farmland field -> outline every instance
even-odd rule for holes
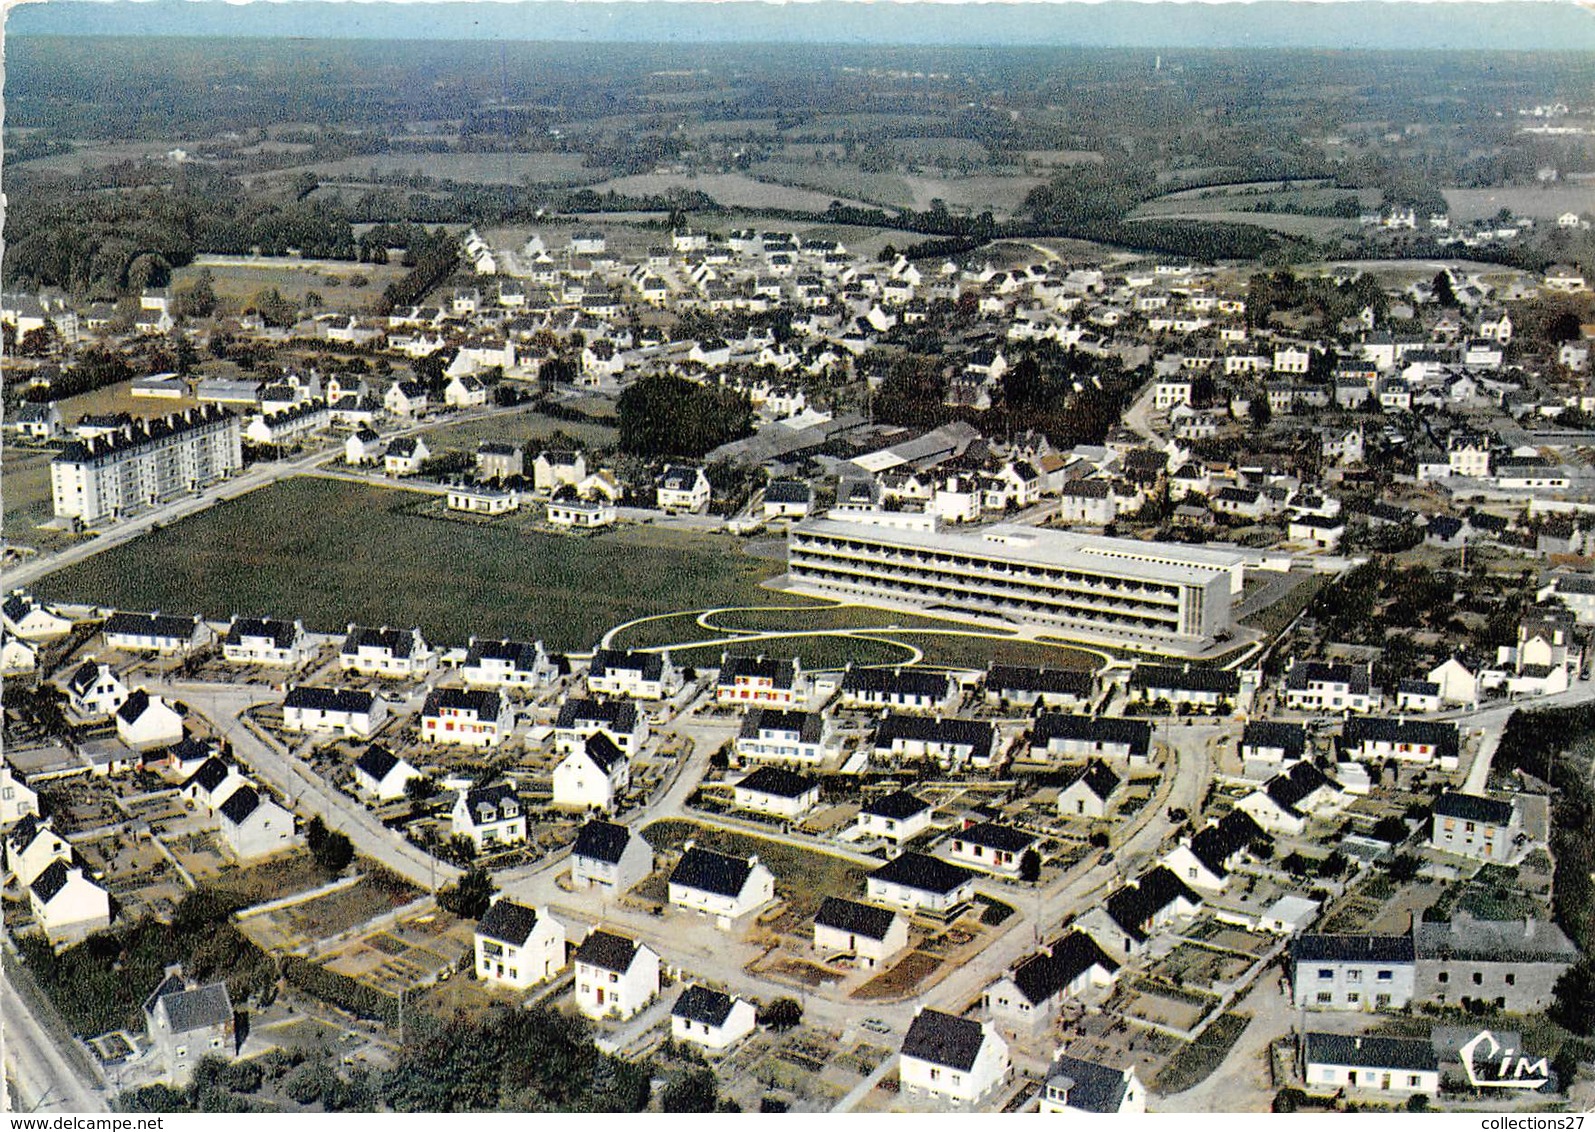
[[[385,153],[364,155],[321,162],[260,174],[258,178],[290,176],[309,170],[328,181],[365,183],[374,170],[379,177],[417,175],[465,183],[581,185],[603,178],[605,170],[587,168],[580,154],[513,152],[485,153]]]
[[[193,264],[173,272],[173,291],[181,291],[203,270],[211,272],[213,291],[223,303],[241,310],[262,291],[273,288],[292,302],[303,304],[308,293],[313,291],[321,296],[324,309],[352,312],[369,309],[382,294],[384,288],[405,273],[403,266],[350,263],[324,264],[309,260],[298,264],[278,260],[257,265],[214,257],[201,257]]]
[[[157,609],[223,618],[235,613],[301,618],[311,630],[340,631],[348,622],[420,627],[430,640],[462,644],[468,635],[538,638],[561,650],[589,649],[606,628],[638,616],[709,604],[757,604],[782,598],[757,586],[781,564],[745,557],[730,538],[651,527],[632,527],[592,538],[574,538],[515,527],[432,519],[411,512],[415,497],[409,493],[317,478],[297,478],[251,493],[43,578],[34,587],[42,597],[135,609]]]
[[[1318,238],[1354,233],[1358,227],[1357,221],[1339,218],[1275,212],[1253,212],[1213,210],[1209,201],[1192,202],[1207,205],[1208,209],[1129,217],[1130,222],[1166,219],[1231,224],[1243,224],[1288,234]]]
[[[1558,185],[1513,188],[1449,189],[1442,190],[1455,220],[1472,220],[1493,217],[1503,208],[1509,208],[1516,215],[1530,217],[1540,221],[1553,220],[1564,212],[1573,211],[1588,219],[1595,210],[1595,188],[1587,184],[1562,184]]]
[[[537,453],[557,431],[590,449],[613,446],[618,438],[618,429],[589,422],[560,420],[528,410],[509,416],[498,416],[491,419],[439,425],[423,432],[429,447],[436,453],[446,449],[473,452],[481,441],[499,441],[523,446],[528,471]]]
[[[732,207],[788,209],[798,211],[824,212],[837,196],[830,191],[816,191],[780,183],[768,183],[737,173],[696,175],[670,174],[640,174],[621,177],[591,185],[592,190],[599,193],[611,191],[621,194],[642,196],[663,194],[675,189],[703,192],[723,206]],[[844,204],[863,204],[860,200],[843,199]]]
[[[10,539],[26,543],[31,540],[33,527],[53,517],[50,472],[50,464],[53,454],[50,450],[27,450],[8,443],[0,470],[0,478],[3,482],[4,515],[3,526]]]

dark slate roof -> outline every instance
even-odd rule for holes
[[[362,648],[374,648],[386,651],[396,657],[405,658],[411,655],[415,639],[411,631],[386,628],[373,629],[368,627],[351,626],[340,651],[345,655],[354,655]]]
[[[943,896],[976,879],[977,874],[969,870],[921,853],[910,852],[902,854],[868,875],[873,879]]]
[[[1565,967],[1577,961],[1579,949],[1555,923],[1543,920],[1485,920],[1462,918],[1450,921],[1420,921],[1414,933],[1414,947],[1417,958],[1431,959],[1518,963],[1550,963]]]
[[[1050,947],[1027,958],[1015,966],[1011,974],[1012,982],[1033,1006],[1050,1000],[1094,965],[1100,966],[1111,975],[1120,965],[1107,955],[1091,937],[1080,931],[1074,931]]]
[[[261,801],[259,794],[252,786],[246,784],[240,786],[229,795],[219,808],[222,815],[234,825],[240,824],[244,821],[260,807]]]
[[[465,794],[465,805],[471,821],[475,823],[484,820],[492,821],[505,820],[501,810],[508,803],[514,804],[518,810],[519,800],[512,785],[508,783],[500,783],[471,790]],[[484,808],[492,810],[495,816],[483,819]]]
[[[289,689],[284,700],[284,708],[312,709],[324,712],[365,713],[371,709],[375,698],[371,693],[360,691],[307,686],[296,686]]]
[[[1433,682],[1410,678],[1406,678],[1399,681],[1397,687],[1398,693],[1419,696],[1437,696],[1440,691],[1439,685]]]
[[[729,856],[694,846],[686,850],[669,879],[668,883],[727,897],[739,897],[754,867],[748,858]]]
[[[1437,757],[1454,757],[1458,754],[1459,744],[1458,730],[1455,724],[1357,716],[1347,721],[1343,734],[1343,744],[1349,748],[1358,748],[1366,742],[1422,744],[1434,744]]]
[[[585,740],[585,752],[589,759],[607,775],[617,764],[626,763],[626,755],[604,732],[596,732]]]
[[[1092,683],[1092,673],[1082,669],[1062,669],[992,664],[988,671],[985,684],[988,691],[1007,692],[1044,693],[1075,696],[1083,698],[1090,694]]]
[[[1119,777],[1099,759],[1092,759],[1087,765],[1074,772],[1068,785],[1072,786],[1076,782],[1083,781],[1086,787],[1099,799],[1106,801],[1118,787],[1121,781]]]
[[[1434,1071],[1438,1069],[1438,1061],[1430,1039],[1363,1036],[1308,1032],[1304,1035],[1306,1048],[1305,1057],[1306,1063],[1410,1071]]]
[[[812,491],[808,484],[794,480],[775,480],[768,485],[765,492],[765,501],[769,503],[792,504],[810,503],[812,496]]]
[[[397,766],[400,760],[385,747],[379,744],[371,744],[356,762],[356,768],[370,776],[373,780],[380,782]]]
[[[770,709],[753,709],[745,716],[740,732],[740,737],[746,739],[757,739],[763,730],[796,734],[803,743],[818,743],[823,735],[824,721],[822,716],[816,713]]]
[[[1036,836],[1012,827],[990,822],[981,822],[952,834],[954,840],[1019,854],[1037,842]]]
[[[465,666],[470,667],[478,666],[483,659],[489,659],[510,662],[514,671],[523,672],[534,670],[538,659],[538,652],[536,644],[503,639],[491,641],[473,641],[468,651]]]
[[[173,1034],[183,1034],[231,1024],[233,1020],[233,1008],[225,982],[211,983],[191,989],[167,989],[172,980],[167,980],[152,998],[151,1002],[163,1001]]]
[[[1037,719],[1032,732],[1032,744],[1037,747],[1047,746],[1052,740],[1087,742],[1126,747],[1131,756],[1143,756],[1149,751],[1152,733],[1151,725],[1148,721],[1113,717],[1094,717],[1056,713],[1042,713]]]
[[[630,967],[639,948],[636,941],[601,930],[595,929],[586,938],[575,953],[575,962],[588,964],[607,971],[625,973]]]
[[[1409,935],[1323,934],[1302,934],[1290,942],[1290,954],[1294,963],[1327,962],[1368,962],[1413,963],[1415,955],[1413,938]]]
[[[886,695],[944,698],[950,693],[951,679],[948,675],[912,670],[897,670],[873,668],[849,668],[843,678],[842,690],[847,693],[867,693]]]
[[[815,918],[816,925],[826,927],[875,940],[884,940],[897,916],[893,911],[829,895],[823,901]]]
[[[1505,826],[1510,822],[1513,811],[1512,804],[1480,796],[1454,792],[1445,792],[1434,804],[1433,813],[1438,816]]]
[[[874,741],[877,748],[889,748],[898,739],[950,746],[968,746],[975,755],[991,752],[995,738],[993,725],[971,720],[890,714],[878,725]]]
[[[868,815],[899,820],[904,820],[932,810],[931,804],[904,790],[900,790],[875,799],[862,806],[861,812]]]
[[[639,672],[642,680],[657,681],[663,677],[663,656],[658,653],[635,652],[607,649],[601,649],[595,652],[590,665],[590,673],[601,676],[615,670]]]
[[[984,1041],[984,1030],[978,1022],[926,1008],[916,1015],[902,1044],[901,1054],[941,1066],[966,1072],[973,1068]]]
[[[572,852],[575,857],[615,864],[619,862],[630,840],[631,832],[627,827],[595,818],[581,827],[573,846]]]
[[[1296,764],[1288,771],[1272,778],[1265,785],[1264,790],[1272,800],[1289,813],[1296,813],[1297,805],[1315,791],[1326,786],[1339,786],[1312,763],[1303,761]]]
[[[1129,687],[1133,689],[1178,690],[1233,696],[1239,693],[1239,675],[1235,672],[1215,669],[1152,664],[1137,664],[1129,677]]]
[[[475,934],[516,946],[524,946],[537,924],[537,910],[504,898],[494,902],[476,925]]]
[[[733,685],[738,678],[771,680],[775,688],[790,689],[793,685],[797,663],[791,659],[780,659],[758,656],[726,656],[723,660],[716,686],[727,687]]]
[[[455,688],[439,688],[428,695],[423,708],[423,716],[435,716],[444,710],[471,712],[480,720],[498,720],[504,706],[504,700],[496,690],[471,690]]]
[[[295,623],[285,621],[261,618],[243,618],[234,622],[229,629],[225,639],[226,644],[240,644],[246,639],[270,638],[277,649],[285,649],[292,646],[297,634]]]
[[[50,829],[47,819],[42,821],[35,815],[30,813],[24,815],[12,828],[6,836],[7,842],[19,851],[31,844],[41,830],[46,831]]]
[[[1213,875],[1221,878],[1227,875],[1230,862],[1256,840],[1265,836],[1265,833],[1252,817],[1242,810],[1236,809],[1229,813],[1215,825],[1206,827],[1194,835],[1191,842],[1191,851]]]
[[[816,781],[803,775],[779,767],[762,767],[749,774],[735,784],[737,790],[747,790],[780,798],[793,799],[799,798],[819,786]]]
[[[68,865],[62,859],[56,859],[38,875],[31,886],[31,890],[43,903],[48,904],[67,884],[69,877]]]
[[[197,785],[208,792],[213,791],[227,779],[231,767],[220,759],[214,756],[206,759],[183,784],[183,790],[192,785]]]
[[[145,689],[139,689],[128,696],[119,709],[117,715],[123,722],[131,724],[137,721],[149,708],[151,704],[151,698]]]
[[[1286,675],[1285,686],[1287,690],[1307,690],[1310,684],[1346,684],[1349,692],[1355,694],[1367,694],[1370,690],[1370,669],[1365,666],[1314,661],[1304,661],[1293,664]]]
[[[106,622],[104,628],[106,634],[128,635],[166,639],[189,640],[196,630],[196,621],[192,619],[154,613],[116,612]]]
[[[635,731],[637,721],[637,710],[635,705],[628,701],[601,701],[589,699],[571,699],[562,704],[555,726],[561,729],[573,729],[589,723],[601,725],[608,729],[624,733]]]
[[[1066,1104],[1069,1108],[1092,1113],[1114,1114],[1120,1110],[1128,1083],[1124,1071],[1075,1057],[1059,1054],[1050,1069],[1047,1082],[1049,1086],[1058,1087],[1067,1079]]]
[[[1106,902],[1106,910],[1115,923],[1136,941],[1144,941],[1148,936],[1143,927],[1158,913],[1181,897],[1194,906],[1201,903],[1200,897],[1166,867],[1159,866],[1141,877],[1138,884],[1122,888],[1110,896]]]
[[[1306,749],[1306,729],[1298,724],[1263,721],[1252,721],[1245,726],[1241,740],[1242,747],[1265,748],[1277,748],[1283,750],[1286,757],[1301,757]]]
[[[709,1026],[721,1026],[728,1019],[736,1001],[730,996],[695,983],[684,990],[672,1010],[672,1017],[680,1017]]]
[[[97,679],[102,666],[98,661],[87,660],[74,671],[67,681],[68,690],[80,696],[91,688]]]

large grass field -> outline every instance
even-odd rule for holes
[[[607,628],[632,618],[686,608],[781,601],[781,595],[758,588],[781,564],[748,557],[727,537],[652,527],[630,527],[592,538],[560,536],[514,527],[426,518],[413,513],[416,495],[328,479],[299,477],[231,501],[41,579],[34,589],[48,599],[224,618],[231,614],[300,618],[312,630],[339,631],[349,622],[420,627],[429,640],[462,644],[469,635],[541,638],[554,649],[587,650]]]
[[[423,434],[435,454],[445,450],[473,452],[482,441],[495,441],[521,445],[524,450],[528,475],[536,455],[555,433],[561,433],[587,449],[613,447],[618,439],[618,429],[583,421],[566,421],[547,416],[530,409],[510,415],[451,424],[445,423],[426,430]]]

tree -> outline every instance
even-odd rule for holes
[[[789,997],[783,997],[776,999],[759,1012],[757,1020],[759,1025],[778,1031],[790,1030],[801,1022],[803,1010],[799,1002]]]
[[[698,458],[727,442],[746,436],[752,429],[752,408],[745,394],[699,385],[672,374],[644,377],[627,387],[617,403],[621,450],[645,458],[668,457]]]
[[[1279,1113],[1293,1113],[1298,1111],[1308,1098],[1306,1093],[1300,1089],[1287,1087],[1280,1090],[1275,1094],[1272,1105],[1272,1111]]]
[[[1391,845],[1396,845],[1405,842],[1410,834],[1410,830],[1402,818],[1392,815],[1387,815],[1376,822],[1372,830],[1372,836],[1376,839]]]
[[[280,328],[291,326],[297,317],[298,311],[294,304],[282,296],[275,287],[260,292],[255,296],[252,305],[263,321],[270,326]]]
[[[1551,1019],[1572,1032],[1586,1037],[1595,1035],[1595,958],[1587,956],[1562,973],[1553,986],[1553,1002],[1548,1012]]]
[[[1460,305],[1455,294],[1449,272],[1442,268],[1435,276],[1432,282],[1432,289],[1435,301],[1441,306],[1447,308],[1455,308]]]
[[[353,843],[347,835],[330,830],[320,815],[313,817],[307,829],[307,844],[318,866],[328,873],[335,874],[341,873],[352,862],[354,855]]]
[[[438,903],[446,911],[462,919],[478,920],[486,913],[496,888],[490,873],[479,865],[470,869],[454,884],[439,890],[437,897]]]
[[[406,780],[404,787],[404,792],[407,799],[413,802],[425,801],[437,795],[439,791],[439,785],[435,779],[427,775],[419,775]]]
[[[1401,854],[1390,861],[1386,867],[1390,878],[1397,883],[1409,883],[1416,877],[1421,863],[1418,858],[1410,854]]]
[[[181,318],[204,318],[214,313],[217,306],[217,298],[214,291],[214,282],[212,272],[208,268],[200,270],[192,285],[177,292],[173,305],[175,315]]]
[[[55,343],[56,335],[54,325],[46,322],[43,326],[32,328],[23,334],[18,345],[18,352],[27,357],[44,357],[50,353]]]
[[[714,1073],[707,1069],[696,1069],[677,1077],[666,1086],[661,1097],[661,1109],[666,1112],[708,1113],[716,1111],[718,1100],[718,1089]]]
[[[1041,858],[1034,848],[1028,848],[1021,857],[1019,876],[1020,880],[1026,883],[1034,883],[1039,880],[1041,868]]]
[[[1407,1111],[1412,1112],[1427,1112],[1430,1108],[1430,1098],[1424,1093],[1415,1094],[1408,1098],[1405,1106]]]

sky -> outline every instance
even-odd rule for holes
[[[1253,0],[1249,2],[1151,2],[1147,0],[1028,0],[984,3],[829,0],[777,3],[755,0],[456,0],[408,3],[381,0],[52,0],[13,7],[5,28],[9,35],[115,35],[471,39],[667,43],[830,43],[854,45],[1010,45],[1116,47],[1282,47],[1447,50],[1595,50],[1595,7],[1568,0],[1433,0]]]

